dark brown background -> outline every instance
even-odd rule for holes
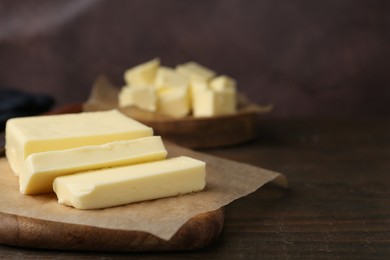
[[[56,98],[58,106],[71,102],[83,102],[87,97],[94,79],[101,73],[105,73],[118,85],[123,85],[122,74],[126,68],[159,56],[163,63],[170,66],[190,60],[194,60],[224,74],[230,75],[238,80],[240,90],[257,103],[273,103],[276,107],[271,117],[339,116],[344,117],[371,116],[390,116],[390,1],[343,0],[331,1],[216,0],[210,1],[186,0],[137,0],[133,1],[81,0],[26,0],[22,1],[0,0],[0,86],[10,86],[37,92],[49,93]]]

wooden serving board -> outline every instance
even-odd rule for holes
[[[0,244],[33,248],[71,250],[96,251],[130,252],[147,251],[165,251],[190,250],[202,248],[211,244],[218,238],[222,230],[224,221],[223,208],[218,210],[198,215],[191,219],[184,225],[179,230],[169,241],[164,240],[145,232],[106,229],[88,226],[71,224],[48,221],[7,214],[0,212]]]
[[[4,211],[0,210],[0,244],[34,248],[69,250],[118,251],[124,252],[141,251],[163,251],[190,250],[202,248],[211,244],[218,238],[223,228],[224,220],[223,208],[195,215],[182,225],[178,230],[168,241],[145,231],[138,231],[127,229],[116,224],[110,227],[103,227],[96,225],[89,220],[93,215],[79,211],[80,215],[87,216],[86,222],[75,223],[64,221],[64,216],[72,213],[73,209],[62,206],[58,207],[65,211],[55,211],[56,219],[33,218],[36,213],[25,213],[26,210],[31,212],[30,207],[48,215],[54,213],[49,203],[57,205],[55,196],[51,193],[31,197],[22,195],[18,191],[18,185],[16,176],[14,176],[5,159],[1,157],[0,164],[0,174],[2,174],[0,189],[5,193],[0,199],[6,201],[16,200],[12,203],[7,203]],[[131,220],[131,214],[123,208],[119,207],[116,212],[110,211],[109,218],[112,223],[122,221],[116,217],[119,211]],[[167,150],[172,154],[186,154],[186,150],[182,151],[171,143],[166,143]],[[157,211],[153,215],[153,219],[166,218],[166,212]],[[139,208],[132,208],[134,212],[139,212]],[[149,213],[149,208],[141,205]],[[30,201],[21,203],[21,199]],[[101,217],[106,218],[103,211]],[[167,211],[172,204],[167,205]],[[146,216],[142,212],[142,219]],[[14,209],[9,211],[7,207]]]
[[[179,229],[169,240],[165,240],[145,231],[139,231],[123,228],[118,228],[117,224],[103,227],[95,225],[88,225],[91,219],[82,213],[84,221],[75,223],[64,221],[65,212],[55,214],[56,220],[47,220],[43,218],[34,218],[34,214],[28,216],[13,210],[0,211],[0,244],[25,247],[48,249],[71,250],[124,252],[157,251],[177,251],[198,249],[208,246],[217,240],[223,228],[224,222],[224,211],[223,206],[234,200],[255,190],[264,184],[277,178],[284,183],[284,177],[279,174],[255,167],[203,154],[171,144],[166,142],[166,146],[172,156],[186,155],[206,161],[209,166],[208,170],[210,178],[211,189],[206,190],[202,199],[197,199],[201,204],[203,208],[207,194],[213,193],[223,197],[210,200],[214,203],[218,202],[218,206],[210,208],[208,212],[195,215],[182,225]],[[4,182],[6,186],[0,187],[9,197],[3,201],[11,201],[16,199],[15,204],[19,203],[18,196],[22,196],[17,190],[17,184],[13,180]],[[33,208],[40,212],[45,212],[46,206],[54,200],[44,196],[28,202],[22,210],[33,204]],[[81,105],[76,105],[54,112],[58,113],[79,112]],[[6,167],[2,167],[1,174],[11,170]],[[121,215],[128,219],[128,215],[123,213],[123,209],[119,209]],[[7,203],[8,207],[15,208],[13,203]],[[248,178],[241,179],[244,173]],[[231,191],[228,197],[225,191]],[[15,194],[9,191],[10,187]],[[195,212],[193,207],[190,212]],[[178,206],[174,202],[173,207]]]
[[[169,241],[165,240],[146,232],[102,228],[90,226],[43,220],[12,214],[4,213],[0,211],[0,244],[32,248],[67,250],[100,251],[127,252],[150,251],[165,251],[192,250],[205,247],[217,240],[223,228],[224,220],[223,207],[217,210],[197,215],[186,222]],[[78,105],[74,105],[55,111],[56,114],[61,113],[80,112],[82,106]],[[0,153],[5,147],[1,147]],[[0,157],[5,155],[1,153]],[[0,172],[1,175],[6,173]]]

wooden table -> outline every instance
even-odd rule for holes
[[[207,150],[208,153],[285,173],[289,180],[290,188],[286,190],[268,186],[227,206],[225,228],[220,238],[214,245],[201,250],[189,252],[161,253],[122,254],[83,252],[65,252],[24,249],[0,245],[0,258],[43,258],[54,257],[62,259],[105,257],[113,258],[127,256],[135,257],[172,258],[235,259],[298,258],[329,258],[333,259],[368,258],[390,259],[390,120],[260,120],[257,140],[237,146],[221,149]]]

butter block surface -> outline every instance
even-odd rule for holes
[[[210,88],[215,91],[223,91],[227,90],[232,91],[236,91],[236,81],[232,78],[225,75],[221,75],[223,76],[219,76],[211,80],[210,84]]]
[[[173,69],[168,67],[160,67],[157,72],[155,83],[156,88],[158,89],[170,87],[188,87],[189,81],[187,77],[182,75],[178,73]]]
[[[101,145],[87,146],[77,148],[55,151],[36,153],[32,154],[26,158],[24,166],[19,176],[20,192],[24,194],[39,194],[53,191],[53,182],[56,177],[63,176],[83,171],[111,167],[141,163],[165,159],[168,154],[161,139],[158,135],[131,140],[117,141]]]
[[[186,116],[190,113],[191,107],[189,88],[187,87],[173,87],[169,88],[165,88],[158,90],[157,112],[173,117],[177,118],[181,118]]]
[[[213,116],[222,115],[232,114],[236,112],[237,108],[236,94],[235,91],[229,90],[214,91],[212,90],[208,90],[204,91],[200,91],[193,93],[193,101],[192,105],[193,113],[194,117],[209,117]]]
[[[192,82],[190,86],[191,94],[191,95],[196,92],[200,91],[204,91],[209,89],[209,83],[205,81],[198,81],[196,82]]]
[[[20,118],[14,118],[7,121],[6,128],[6,156],[13,171],[18,176],[25,159],[31,154],[41,152],[67,149],[89,145],[97,145],[115,141],[134,139],[153,135],[153,129],[146,126],[124,115],[116,110],[99,112],[89,112],[73,114],[57,115],[40,116]]]
[[[215,77],[216,73],[208,68],[205,67],[195,62],[191,61],[184,64],[179,65],[176,67],[176,71],[181,74],[186,76],[189,77],[192,82],[203,81],[207,81]]]
[[[119,94],[119,107],[123,107],[131,105],[135,106],[141,109],[153,112],[157,110],[157,97],[156,92],[153,86],[140,87],[132,86],[127,86],[122,88]]]
[[[56,178],[53,184],[54,191],[57,195],[59,203],[81,209],[96,209],[128,204],[130,203],[179,195],[199,191],[205,188],[206,183],[205,179],[206,177],[205,162],[188,157],[182,156],[165,160],[128,166],[119,167],[65,176]]]
[[[127,84],[127,85],[134,86],[146,86],[151,85],[154,83],[157,71],[160,65],[160,60],[156,58],[152,60],[136,66],[125,71],[124,75],[124,79]]]

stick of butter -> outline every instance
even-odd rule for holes
[[[30,154],[42,152],[67,149],[89,145],[97,145],[115,141],[134,139],[153,135],[153,129],[146,126],[122,114],[116,110],[111,110],[102,112],[92,112],[60,115],[40,116],[20,118],[14,118],[7,121],[6,126],[6,155],[10,165],[15,174],[19,176],[24,161]]]
[[[56,177],[63,176],[78,172],[103,168],[140,163],[165,159],[168,154],[161,139],[158,135],[152,137],[147,137],[131,140],[118,141],[96,146],[86,146],[77,148],[55,151],[44,152],[31,154],[26,158],[24,167],[19,176],[20,190],[21,193],[30,195],[51,192],[53,191],[53,182]]]
[[[58,198],[59,203],[81,209],[94,209],[103,208],[127,204],[140,201],[151,200],[166,197],[174,196],[203,190],[206,184],[205,179],[206,175],[204,162],[183,156],[165,160],[128,166],[119,167],[65,176],[56,178],[53,184],[53,188]]]

